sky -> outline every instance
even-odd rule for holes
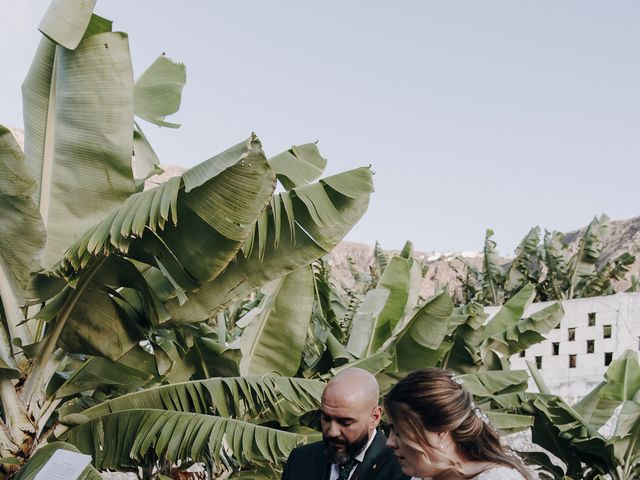
[[[638,189],[640,171],[640,1],[532,0],[434,1],[324,0],[320,2],[248,0],[220,1],[98,0],[95,12],[114,21],[114,30],[128,32],[135,77],[141,74],[162,52],[187,66],[187,79],[180,112],[166,119],[183,125],[177,131],[148,124],[141,126],[164,164],[192,166],[257,133],[269,157],[294,145],[316,141],[328,163],[326,175],[370,164],[374,172],[375,191],[367,212],[345,239],[397,250],[409,239],[419,252],[482,250],[486,228],[492,228],[500,254],[509,255],[532,226],[567,232],[585,225],[596,215],[605,213],[614,220],[640,216]],[[49,3],[44,0],[0,0],[0,124],[22,127],[21,86],[41,35],[36,29]]]

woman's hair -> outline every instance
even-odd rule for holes
[[[437,368],[427,368],[414,371],[394,385],[385,398],[384,403],[385,409],[394,422],[397,430],[407,437],[405,441],[411,446],[424,452],[422,444],[433,449],[424,430],[435,433],[449,432],[463,460],[491,462],[516,469],[526,478],[530,479],[531,475],[516,455],[506,449],[501,445],[498,433],[489,425],[485,415],[473,405],[471,396],[452,376],[448,371]],[[443,471],[452,469],[464,477],[458,466],[452,463],[443,467]]]

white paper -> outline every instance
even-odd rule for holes
[[[85,468],[91,462],[92,456],[62,449],[56,451],[40,470],[36,475],[34,480],[76,480]]]

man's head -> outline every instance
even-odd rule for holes
[[[379,388],[374,376],[367,371],[357,368],[351,368],[341,372],[330,380],[324,390],[321,403],[321,419],[323,438],[328,456],[331,462],[339,464],[346,463],[358,455],[366,445],[370,436],[380,422],[381,414],[381,408],[378,404],[379,394]]]

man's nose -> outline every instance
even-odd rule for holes
[[[330,422],[329,425],[327,432],[327,435],[332,438],[334,438],[339,437],[341,432],[336,423],[337,422]]]

